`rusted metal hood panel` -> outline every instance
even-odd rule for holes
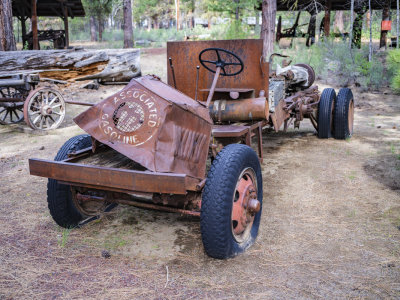
[[[205,169],[212,123],[207,108],[152,76],[146,76],[138,79],[133,79],[124,89],[78,115],[74,120],[78,126],[96,139],[128,157],[153,172],[161,172],[182,173],[198,178],[205,178]]]

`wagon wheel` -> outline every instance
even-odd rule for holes
[[[61,94],[56,89],[46,88],[39,88],[32,91],[27,98],[24,105],[24,115],[26,123],[33,129],[42,130],[47,130],[56,129],[62,122],[65,116],[65,102]]]
[[[9,98],[18,101],[4,102],[0,102],[0,124],[4,125],[8,125],[17,123],[21,122],[24,118],[23,110],[24,100],[23,101],[24,95],[24,90],[21,90],[15,87],[0,87],[0,98]],[[21,101],[16,100],[21,98]]]

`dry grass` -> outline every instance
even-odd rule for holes
[[[66,139],[81,132],[72,123],[70,114],[65,126],[44,136],[21,132],[14,127],[0,127],[0,170],[3,180],[0,188],[0,299],[191,299],[209,299],[366,298],[400,298],[400,182],[400,161],[393,152],[392,144],[399,142],[399,104],[395,95],[359,94],[355,137],[349,141],[317,140],[310,125],[305,124],[300,131],[265,135],[263,172],[264,184],[264,204],[260,233],[255,245],[244,254],[234,259],[220,261],[206,257],[202,247],[198,219],[120,206],[98,221],[89,224],[84,228],[72,230],[68,235],[55,225],[48,212],[46,202],[46,179],[28,176],[27,157],[52,158]],[[99,101],[111,92],[106,90],[80,92],[71,88],[75,100]],[[159,67],[165,71],[165,54],[159,54],[156,62],[149,57],[142,59],[146,72],[151,73]],[[101,254],[104,249],[112,255],[109,259],[103,258]],[[375,119],[373,128],[370,124],[371,119]]]

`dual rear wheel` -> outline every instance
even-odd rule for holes
[[[318,109],[318,138],[328,138],[333,137],[337,139],[345,139],[349,138],[353,135],[354,113],[354,99],[352,91],[347,88],[342,88],[337,95],[334,89],[328,88],[322,92]]]

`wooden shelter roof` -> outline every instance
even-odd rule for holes
[[[65,5],[68,9],[68,16],[72,18],[77,17],[81,17],[85,16],[85,12],[81,0],[37,0],[37,16],[50,17],[63,17],[63,8]],[[31,0],[12,0],[13,16],[18,17],[29,17],[32,15],[31,10]]]
[[[328,2],[331,2],[331,11],[344,10],[350,10],[350,0],[301,0],[277,0],[278,11],[288,11],[292,10],[296,11],[301,10],[313,10],[316,8],[320,11],[324,10],[328,6]],[[389,5],[392,9],[396,9],[396,0],[389,0],[385,1],[379,0],[371,0],[371,5],[373,10],[380,10]],[[355,0],[355,10],[359,10],[364,7],[368,8],[368,0]],[[259,8],[261,10],[261,4]]]

